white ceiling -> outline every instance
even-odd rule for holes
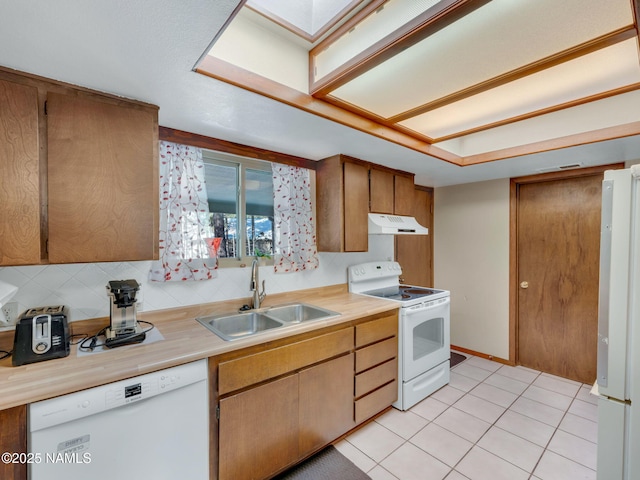
[[[215,35],[238,4],[238,0],[182,0],[178,2],[166,0],[58,0],[54,2],[43,0],[22,1],[0,0],[0,65],[95,89],[160,105],[160,125],[316,160],[339,153],[416,173],[416,184],[439,186],[538,173],[538,169],[579,162],[586,166],[640,159],[640,136],[631,137],[466,167],[456,166],[299,110],[219,81],[194,73],[192,69]]]

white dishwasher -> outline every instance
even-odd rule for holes
[[[31,404],[28,410],[28,456],[30,480],[135,480],[147,478],[156,480],[184,478],[192,480],[209,480],[209,415],[206,359],[164,370]]]

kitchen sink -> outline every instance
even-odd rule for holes
[[[269,316],[287,324],[294,323],[300,323],[309,321],[322,320],[340,315],[339,313],[311,305],[302,303],[295,304],[285,305],[272,307],[265,313]]]
[[[229,341],[253,335],[276,328],[282,327],[283,323],[257,311],[221,316],[201,317],[196,320],[223,339]]]
[[[340,313],[303,303],[295,303],[263,308],[235,314],[216,315],[201,317],[195,319],[201,324],[224,340],[230,341],[262,333],[273,329],[306,322],[325,320],[340,315]]]

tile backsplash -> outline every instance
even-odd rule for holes
[[[142,285],[140,295],[142,312],[239,298],[250,298],[250,268],[227,268],[218,270],[218,277],[211,280],[192,282],[152,282],[147,279],[151,261],[136,262],[48,265],[0,268],[0,279],[18,287],[18,291],[11,301],[17,302],[20,312],[32,307],[63,304],[69,307],[71,321],[108,316],[109,310],[106,286],[109,280],[135,279]],[[369,251],[360,253],[319,253],[320,265],[318,269],[287,274],[275,274],[271,266],[260,267],[260,281],[265,280],[267,295],[271,294],[343,283],[347,283],[347,269],[349,265],[370,261],[389,260],[393,257],[393,236],[369,236]]]

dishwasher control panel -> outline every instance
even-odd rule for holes
[[[206,362],[199,361],[136,377],[132,379],[123,380],[51,399],[33,403],[29,405],[29,428],[32,432],[72,420],[89,416],[114,408],[136,402],[207,379],[207,373]]]

